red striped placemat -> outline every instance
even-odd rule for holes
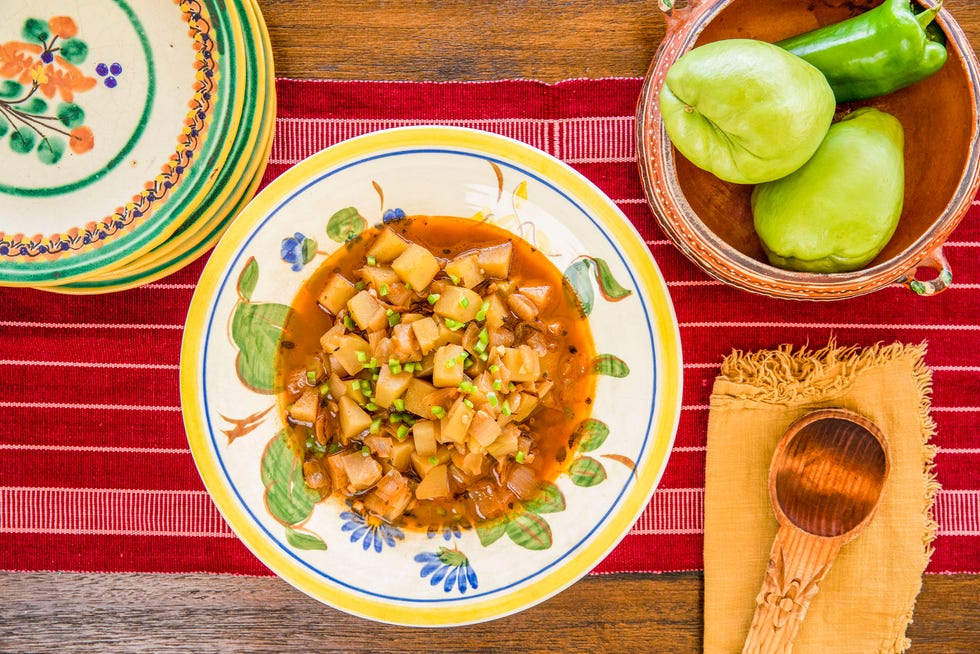
[[[570,80],[553,86],[524,80],[477,83],[422,83],[278,81],[279,117],[266,182],[302,158],[345,138],[388,127],[425,123],[461,125],[499,133],[527,142],[568,162],[600,186],[630,218],[646,240],[667,281],[679,320],[685,359],[683,408],[675,447],[661,485],[641,519],[596,572],[654,572],[701,569],[705,437],[711,384],[723,357],[733,350],[773,348],[783,344],[822,346],[833,336],[840,345],[928,341],[927,364],[934,370],[933,417],[938,426],[936,472],[943,487],[934,507],[940,527],[929,572],[980,572],[980,324],[980,207],[974,206],[943,249],[954,272],[954,285],[938,297],[922,298],[897,285],[862,298],[825,304],[774,300],[739,291],[712,280],[668,243],[645,203],[636,169],[632,118],[642,80],[636,79]],[[0,289],[0,570],[269,573],[230,532],[203,489],[185,439],[178,398],[179,341],[186,312],[202,260],[160,282],[122,293],[90,297],[59,296],[31,290]]]

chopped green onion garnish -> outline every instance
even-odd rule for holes
[[[315,371],[309,370],[311,371],[307,371],[307,380],[310,385],[315,385],[317,380],[317,376]]]
[[[457,362],[455,358],[451,358],[446,361],[445,366],[448,369],[453,368],[456,364]]]
[[[483,354],[488,346],[489,345],[485,342],[480,341],[474,345],[474,350],[479,354]]]
[[[501,410],[502,414],[506,416],[510,416],[512,412],[511,411],[508,401],[505,400],[502,405]]]
[[[377,262],[376,258],[373,256],[367,256],[366,259],[368,265],[370,266],[374,266],[378,263]]]
[[[489,366],[488,370],[492,373],[497,373],[499,370],[499,366],[496,364],[494,364]]]
[[[481,352],[479,355],[480,360],[485,362],[487,361],[489,357],[489,353],[485,352]]]
[[[355,284],[355,286],[356,290],[360,291],[364,289],[366,285],[364,281],[360,281]]]
[[[365,406],[365,408],[369,411],[376,411],[378,408],[378,406],[372,402],[368,402]]]
[[[322,384],[319,388],[319,393],[321,397],[325,397],[325,396],[329,395],[330,391],[329,385],[325,384]]]
[[[343,323],[345,327],[349,330],[355,330],[356,326],[349,314],[345,314],[343,318]]]
[[[435,456],[431,456],[427,459],[433,466],[437,465],[439,463],[439,459]]]
[[[405,410],[404,400],[400,398],[393,400],[394,407],[397,411],[401,412]]]
[[[361,393],[367,397],[371,397],[373,394],[370,384],[365,381],[361,388]]]
[[[515,460],[516,462],[521,464],[525,462],[525,453],[522,451],[518,451],[515,456]]]
[[[470,400],[467,398],[463,398],[463,403],[470,408],[474,408],[474,403]]]
[[[391,413],[389,416],[389,422],[392,424],[396,424],[402,422],[402,418],[403,418],[402,414],[398,413]]]
[[[401,319],[401,314],[389,310],[390,312],[388,316],[388,322],[389,326],[394,326],[400,323]]]
[[[492,391],[487,393],[487,399],[490,405],[495,408],[499,406],[499,400],[496,394]]]
[[[512,382],[511,381],[508,385],[508,390],[511,392],[513,392],[516,388],[515,384]]]
[[[440,294],[434,293],[428,295],[427,300],[429,304],[434,305],[441,298]]]
[[[456,275],[450,273],[449,276],[451,280],[454,285],[458,285],[460,280],[460,278]]]
[[[368,360],[367,352],[361,350],[355,350],[355,356],[359,362],[364,363]]]
[[[340,450],[341,448],[340,444],[335,442],[332,442],[329,447],[329,451],[330,453],[334,453]]]
[[[389,369],[392,374],[400,374],[402,371],[402,367],[401,362],[394,358],[390,358],[388,364]]]
[[[406,283],[406,288],[409,290],[414,290],[412,284],[410,283]]]
[[[355,390],[360,390],[361,386],[361,380],[357,379],[354,379],[351,383],[351,388]]]
[[[396,437],[400,440],[404,440],[407,436],[409,432],[409,428],[406,424],[401,424],[398,428],[396,432]]]
[[[469,305],[469,300],[467,297],[463,296],[462,298],[461,296],[458,302],[459,304],[462,308],[467,308]]]
[[[480,343],[489,344],[489,336],[488,331],[485,327],[478,333],[478,340]]]
[[[434,416],[441,419],[445,416],[445,411],[442,407],[437,405],[432,407],[431,411]]]
[[[363,456],[368,456],[372,453],[370,449],[367,445],[363,445],[361,449],[361,452]]]
[[[370,433],[374,434],[379,432],[382,421],[383,420],[379,417],[373,420],[370,427]]]
[[[387,284],[382,284],[380,288],[379,289],[379,295],[382,297],[386,297],[389,293],[389,288]]]
[[[452,331],[456,331],[460,329],[465,326],[466,323],[455,320],[451,318],[445,318],[444,321],[447,327]]]
[[[492,385],[494,389],[494,390],[498,390],[498,391],[502,389],[502,380],[498,379],[497,379],[493,381]]]
[[[485,300],[481,305],[480,309],[475,316],[476,320],[480,321],[484,321],[490,306],[490,302]]]
[[[374,357],[372,357],[369,362],[365,365],[366,368],[373,369],[377,368],[379,365],[377,359]],[[375,379],[377,379],[376,376]]]
[[[469,381],[465,380],[460,383],[458,387],[462,392],[467,393],[471,393],[475,391],[475,386]]]

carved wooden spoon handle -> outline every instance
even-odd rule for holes
[[[842,544],[841,539],[817,537],[790,526],[781,526],[776,536],[770,555],[765,579],[756,600],[757,604],[751,627],[743,648],[743,654],[787,654],[791,652],[794,638],[820,583],[830,568]]]

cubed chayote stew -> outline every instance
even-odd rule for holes
[[[504,515],[536,493],[543,481],[553,481],[575,448],[573,427],[589,415],[596,383],[589,367],[595,349],[588,322],[549,255],[511,233],[486,222],[452,217],[412,216],[367,229],[330,255],[298,292],[285,325],[278,356],[279,404],[307,485],[327,500],[336,498],[367,518],[417,529],[466,528]]]

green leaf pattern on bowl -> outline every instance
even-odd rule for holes
[[[239,299],[231,318],[230,332],[232,341],[238,349],[236,360],[236,371],[241,382],[249,389],[259,393],[274,394],[275,376],[275,357],[284,323],[289,311],[289,306],[276,303],[257,303],[250,300],[258,280],[258,263],[252,257],[246,264],[238,280]]]
[[[594,276],[601,295],[606,301],[617,302],[630,296],[632,291],[623,287],[614,277],[607,262],[604,259],[586,256],[582,256],[568,267],[563,275],[568,286],[573,292],[584,315],[589,316],[594,308],[595,295],[591,280]]]

